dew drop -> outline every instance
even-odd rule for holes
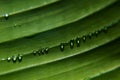
[[[102,31],[103,30],[99,29],[98,32],[101,33]]]
[[[35,55],[37,54],[37,51],[34,51],[32,52],[34,56]]]
[[[104,27],[103,31],[106,33],[107,33],[107,29],[109,28],[105,27]]]
[[[9,14],[6,13],[4,16],[5,19],[8,20]]]
[[[44,51],[47,55],[47,52],[48,54],[49,48],[45,48]]]
[[[44,49],[41,49],[41,54],[44,55]]]
[[[0,59],[3,61],[6,59],[4,58]]]
[[[70,40],[69,44],[70,42],[70,48],[73,49],[74,45],[74,40]]]
[[[16,62],[17,60],[17,56],[13,56],[12,59],[13,62]]]
[[[95,34],[96,38],[98,35],[98,31],[96,31]]]
[[[91,33],[89,33],[88,36],[90,38],[90,40],[93,34]]]
[[[23,55],[18,54],[18,61],[21,62],[23,57],[21,56]]]
[[[40,57],[41,54],[41,50],[38,50],[37,53]]]
[[[14,27],[17,27],[17,24],[14,24]]]
[[[8,57],[7,60],[9,63],[11,61],[11,57]]]
[[[62,42],[60,45],[60,50],[63,51],[64,51],[64,44]]]
[[[85,43],[86,40],[86,36],[83,36],[82,38]]]
[[[80,38],[76,38],[76,43],[78,48],[80,45],[80,40],[81,42]]]

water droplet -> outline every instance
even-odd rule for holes
[[[64,51],[64,44],[62,42],[60,45],[60,50],[63,51]]]
[[[47,55],[47,52],[48,54],[49,48],[45,48],[44,51]]]
[[[99,29],[98,32],[101,33],[102,31],[103,30]]]
[[[34,51],[32,52],[34,56],[35,55],[37,54],[37,51]]]
[[[12,59],[13,62],[16,62],[17,60],[17,56],[13,56]]]
[[[83,36],[82,38],[85,43],[86,40],[86,36]]]
[[[97,31],[95,31],[95,36],[97,37],[99,32]]]
[[[103,31],[106,33],[107,33],[107,29],[109,28],[105,27],[104,27]]]
[[[78,48],[80,45],[80,41],[82,40],[78,37],[77,39],[76,37],[76,43]]]
[[[41,49],[41,54],[44,55],[44,49]]]
[[[40,57],[41,54],[41,50],[38,50],[37,53]]]
[[[69,44],[70,42],[70,48],[73,49],[74,45],[74,40],[70,40]]]
[[[7,21],[9,16],[10,15],[6,14],[4,15],[4,16]]]
[[[11,61],[11,57],[8,57],[7,60],[9,63]]]
[[[17,24],[14,24],[14,27],[17,27]]]
[[[3,61],[6,59],[4,58],[0,59]]]
[[[18,61],[21,62],[22,60],[22,55],[18,54]]]
[[[93,33],[89,33],[88,36],[91,40],[92,34],[93,36]]]

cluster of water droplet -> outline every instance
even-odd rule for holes
[[[108,28],[109,27],[104,27],[103,29],[95,31],[95,32],[90,33],[87,35],[81,36],[83,37],[78,37],[75,39],[70,40],[68,43],[62,43],[60,45],[60,50],[63,52],[66,44],[68,44],[69,45],[71,49],[73,49],[75,44],[76,44],[77,47],[80,47],[81,41],[85,42],[87,37],[90,39],[91,39],[94,34],[96,37],[97,37],[99,33],[104,32],[106,33]],[[22,55],[18,54],[17,56],[7,57],[7,59],[3,58],[2,60],[7,60],[8,62],[12,61],[13,62],[18,62],[16,61],[21,62],[22,60]],[[40,49],[32,52],[33,55],[39,55],[40,56],[41,55],[48,54],[49,48],[43,48],[45,49]],[[9,16],[10,15],[6,13],[4,16],[5,20],[8,20]],[[18,26],[21,27],[21,25],[14,24],[14,27]],[[31,38],[31,37],[30,36],[30,38]]]
[[[103,29],[95,31],[95,32],[90,33],[87,35],[81,36],[83,37],[78,37],[75,39],[71,40],[67,43],[61,43],[60,46],[60,50],[63,51],[64,51],[65,45],[68,44],[69,44],[71,49],[73,49],[76,42],[76,46],[79,47],[80,47],[80,45],[81,41],[85,42],[87,37],[89,37],[89,39],[93,38],[91,37],[95,35],[97,38],[98,34],[102,33],[100,32],[105,32],[106,34],[108,27],[104,27]]]
[[[49,48],[42,48],[44,49],[40,49],[36,51],[31,52],[34,54],[32,55],[39,55],[40,56],[41,55],[48,54]]]
[[[104,32],[106,33],[108,28],[109,27],[106,27],[102,29],[88,34],[89,35],[85,35],[81,37],[78,37],[75,39],[70,40],[68,43],[61,43],[60,46],[60,50],[63,52],[66,44],[70,46],[71,50],[72,48],[73,50],[75,43],[77,47],[80,47],[81,41],[85,42],[87,37],[90,39],[91,39],[94,34],[96,37],[97,37],[99,33]],[[42,48],[44,49],[40,49],[32,52],[33,55],[39,55],[40,56],[41,55],[48,54],[49,48]],[[7,60],[8,62],[13,61],[14,62],[18,62],[16,61],[21,62],[22,60],[22,55],[18,54],[18,56],[16,56],[8,57]],[[7,16],[7,15],[6,14],[6,16]]]
[[[10,15],[8,13],[4,14],[5,21],[6,19],[7,21]],[[14,24],[13,27],[21,27],[21,24]]]
[[[18,62],[16,61],[21,62],[22,60],[22,55],[18,54],[18,56],[16,56],[8,57],[7,60],[8,62],[13,61],[14,62]]]

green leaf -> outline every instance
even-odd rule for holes
[[[4,18],[2,19],[1,17],[2,22],[0,24],[1,26],[0,31],[1,35],[0,33],[1,38],[0,39],[0,43],[3,42],[10,40],[11,40],[27,36],[31,35],[45,31],[59,27],[69,23],[74,22],[87,16],[101,9],[102,9],[107,6],[116,1],[117,0],[102,0],[98,1],[94,0],[88,1],[90,0],[63,0],[65,1],[60,1],[54,4],[49,5],[42,8],[38,8],[33,10],[28,11],[18,14],[9,16],[9,18],[6,22]],[[9,35],[8,33],[9,31]],[[95,5],[92,5],[93,4]]]
[[[74,39],[79,36],[82,37],[83,35],[87,35],[91,33],[95,33],[93,32],[100,30],[105,28],[103,27],[107,27],[116,23],[117,23],[118,20],[119,22],[120,16],[120,10],[119,12],[120,7],[117,7],[120,5],[117,3],[109,7],[88,17],[85,18],[85,19],[77,21],[77,22],[69,24],[59,28],[49,31],[32,36],[34,37],[23,38],[9,42],[4,43],[0,45],[0,51],[2,54],[0,57],[3,58],[1,57],[6,57],[17,54],[21,53],[22,54],[28,54],[35,50],[42,48],[49,47],[49,48],[54,47],[60,44],[61,43],[67,42],[71,39]],[[99,45],[101,45],[109,41],[113,39],[112,37],[117,38],[119,35],[119,27],[118,25],[117,32],[115,29],[115,34],[111,33],[109,33],[113,36],[108,36],[106,38],[106,33],[105,35],[106,39],[103,40],[105,41],[100,41],[98,40],[97,39]],[[97,43],[97,42],[95,42],[95,48]],[[100,16],[102,15],[103,17]],[[62,33],[63,35],[60,34]],[[91,47],[93,47],[92,45]],[[108,38],[109,37],[109,40]]]
[[[118,68],[114,70],[109,72],[96,77],[90,80],[115,80],[113,79],[118,80],[120,79],[119,73],[120,75],[120,68]]]
[[[0,16],[0,47],[0,79],[5,80],[63,80],[107,80],[111,79],[114,80],[114,78],[118,80],[120,79],[119,75],[114,76],[115,74],[119,74],[120,62],[120,33],[120,1],[118,0],[72,0],[34,0],[28,1],[30,0],[18,1],[14,0],[10,1],[6,1],[0,0],[0,7],[1,11]]]

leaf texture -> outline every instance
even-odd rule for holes
[[[34,0],[28,1],[30,0],[18,1],[14,0],[10,1],[6,0],[6,1],[0,0],[0,7],[1,11],[0,16],[0,56],[0,79],[5,80],[24,80],[22,79],[29,80],[112,80],[120,80],[119,74],[120,70],[119,71],[120,65],[120,36],[120,1],[118,0],[72,0]]]

